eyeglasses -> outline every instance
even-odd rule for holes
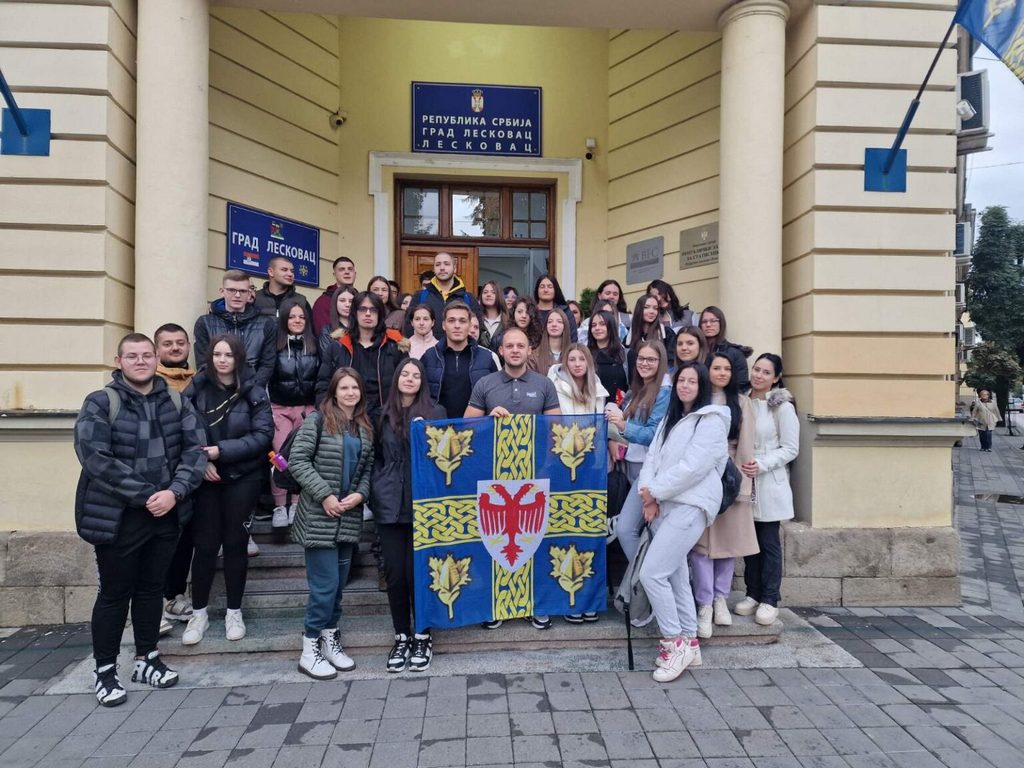
[[[655,365],[660,362],[660,358],[656,357],[649,357],[641,356],[637,358],[637,363],[650,364]]]
[[[362,306],[358,308],[358,312],[368,314],[372,313],[376,314],[378,310],[372,306]]]
[[[224,288],[223,291],[227,294],[235,296],[240,296],[245,295],[250,293],[250,289]]]
[[[122,360],[128,363],[135,363],[141,360],[148,363],[156,359],[156,355],[152,353],[146,353],[140,354],[134,353],[131,353],[120,356]]]

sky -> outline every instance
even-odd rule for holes
[[[974,153],[967,157],[967,177],[966,200],[975,207],[979,217],[986,207],[994,205],[1006,206],[1010,219],[1024,223],[1024,84],[985,48],[979,48],[974,57],[974,69],[987,69],[989,73],[991,132],[995,134],[989,141],[990,151]]]

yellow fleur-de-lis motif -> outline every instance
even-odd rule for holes
[[[554,546],[550,546],[549,553],[553,569],[550,575],[557,579],[559,585],[568,593],[570,607],[575,606],[575,595],[582,587],[586,579],[594,575],[593,564],[594,552],[578,552],[573,543],[567,549]]]
[[[560,424],[552,424],[552,432],[553,446],[552,451],[570,471],[570,478],[573,483],[576,479],[576,470],[584,461],[587,453],[593,450],[596,431],[596,427],[589,427],[581,428],[576,422],[568,426]]]
[[[445,474],[447,486],[452,484],[452,473],[461,466],[462,459],[472,453],[472,430],[457,431],[450,425],[444,428],[426,426],[426,434],[429,448],[427,456],[432,459],[439,470]]]
[[[454,620],[454,604],[461,593],[461,588],[470,582],[470,572],[471,557],[456,560],[450,552],[444,559],[436,557],[429,557],[428,563],[432,579],[429,589],[437,594],[442,603],[448,608],[448,620]]]

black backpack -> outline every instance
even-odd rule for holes
[[[303,490],[289,469],[281,470],[276,465],[272,465],[272,480],[279,489],[292,493],[299,493]],[[276,454],[290,462],[291,448],[295,438],[302,425],[291,431]],[[314,456],[318,449],[323,429],[323,415],[317,410],[313,415],[316,422],[316,439],[314,447]]]

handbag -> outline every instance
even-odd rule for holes
[[[739,494],[742,481],[742,474],[731,458],[727,458],[726,465],[721,477],[723,492],[722,502],[718,513],[722,514],[734,504]]]

